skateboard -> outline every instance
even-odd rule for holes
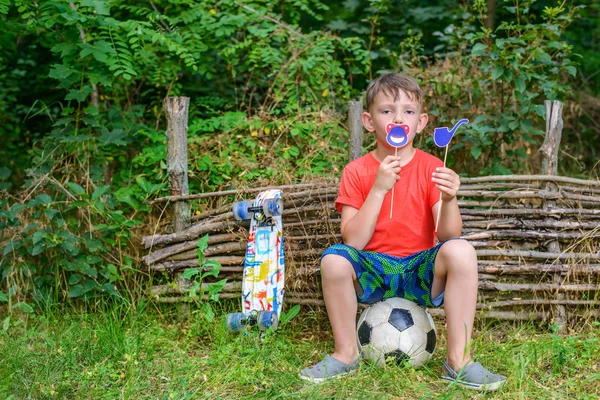
[[[282,306],[284,291],[284,252],[282,226],[283,203],[281,190],[269,190],[259,193],[255,200],[234,203],[232,209],[235,221],[244,221],[251,220],[243,270],[242,297],[242,312],[227,314],[227,328],[231,331],[241,331],[250,326],[256,326],[261,330],[277,327]]]

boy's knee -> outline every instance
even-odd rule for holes
[[[349,276],[354,277],[354,270],[351,263],[345,258],[341,256],[333,254],[326,254],[321,260],[321,276],[326,275],[333,278],[341,278]]]
[[[442,257],[449,262],[456,261],[463,262],[460,264],[467,264],[471,261],[476,261],[477,258],[475,249],[467,240],[461,239],[457,240],[451,240],[444,243],[440,248],[437,255]]]

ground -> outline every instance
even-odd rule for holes
[[[543,327],[520,323],[477,322],[473,348],[478,361],[493,370],[508,376],[509,380],[505,388],[493,394],[480,394],[447,384],[439,379],[445,346],[443,320],[437,320],[439,345],[432,360],[422,369],[391,367],[384,369],[366,364],[353,376],[320,385],[312,384],[296,378],[299,370],[319,360],[333,349],[323,310],[303,308],[298,316],[274,332],[261,336],[256,330],[245,334],[228,333],[223,320],[227,309],[221,309],[215,321],[208,323],[200,312],[194,309],[183,315],[174,307],[159,308],[151,305],[133,307],[121,305],[91,312],[47,310],[36,315],[11,315],[0,331],[0,397],[16,399],[90,398],[169,399],[224,398],[347,399],[483,398],[490,399],[596,399],[600,393],[600,328],[597,322],[582,322],[579,330],[566,336],[555,335]]]

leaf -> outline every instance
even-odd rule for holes
[[[348,28],[348,24],[343,20],[338,18],[330,22],[327,26],[328,29],[333,30],[345,30]]]
[[[42,253],[45,249],[45,245],[44,243],[40,243],[40,244],[35,245],[31,251],[31,255],[34,256],[36,256]]]
[[[68,281],[69,285],[73,285],[77,284],[81,281],[82,277],[80,274],[71,274]]]
[[[53,64],[48,75],[51,78],[53,78],[61,81],[67,78],[68,78],[75,73],[76,73],[76,71],[62,64]]]
[[[136,182],[142,189],[146,194],[150,195],[154,194],[163,188],[163,184],[153,184],[149,182],[144,178],[140,176],[136,178]]]
[[[18,302],[12,307],[18,309],[26,313],[31,313],[34,311],[32,307],[28,304],[24,302]]]
[[[139,202],[132,196],[133,193],[131,187],[122,187],[115,192],[114,191],[114,195],[117,199],[120,202],[128,205],[136,211],[140,206]]]
[[[3,292],[0,291],[0,302],[7,302],[8,300],[8,295]]]
[[[519,77],[515,79],[515,87],[518,92],[524,92],[526,88],[525,78],[521,77]]]
[[[84,294],[84,289],[82,285],[80,284],[76,284],[78,285],[73,286],[69,292],[68,293],[68,297],[78,297]]]
[[[6,332],[7,332],[10,326],[10,321],[11,317],[9,316],[5,318],[3,322],[3,331]]]
[[[471,55],[476,56],[480,56],[485,55],[485,51],[487,48],[487,46],[485,44],[481,43],[477,43],[473,46],[472,50]]]
[[[99,113],[98,107],[91,105],[90,105],[85,108],[84,107],[84,111],[87,115],[92,116],[97,116]]]
[[[98,274],[97,270],[95,267],[91,267],[86,270],[82,271],[84,274],[88,276],[93,278],[97,278]],[[90,280],[89,280],[85,282],[90,282]],[[91,282],[93,282],[92,280]]]
[[[66,185],[74,194],[81,196],[81,195],[85,195],[86,193],[85,189],[81,186],[80,185],[73,182],[67,182]]]
[[[39,230],[35,232],[32,237],[32,242],[33,244],[37,244],[40,241],[46,237],[47,237],[47,233],[43,230]]]
[[[201,238],[197,244],[197,252],[198,258],[204,260],[204,252],[208,247],[208,234],[207,234]],[[202,264],[204,263],[199,263]]]
[[[49,204],[52,202],[52,198],[48,195],[44,193],[42,193],[37,196],[27,204],[27,208],[32,208],[38,205],[42,205]]]
[[[198,275],[199,271],[199,268],[188,268],[182,273],[181,277],[185,279],[190,279],[195,276]]]
[[[107,270],[109,271],[111,275],[119,275],[118,270],[116,266],[112,264],[108,264],[107,266]]]
[[[210,268],[208,271],[204,272],[203,276],[212,276],[217,277],[222,267],[220,263],[218,261],[214,260],[205,260],[204,264],[203,262],[203,267],[208,268],[206,267]]]
[[[110,15],[109,9],[110,7],[108,3],[107,5],[107,2],[103,0],[82,0],[81,3],[82,6],[93,8],[98,15]]]
[[[301,308],[299,304],[296,304],[296,305],[286,312],[282,312],[281,315],[280,321],[280,325],[284,325],[286,324],[299,314]]]
[[[88,279],[83,282],[83,287],[84,293],[86,293],[94,289],[99,287],[98,283],[94,280],[90,279]]]
[[[9,0],[0,0],[0,14],[4,14],[4,15],[8,14],[9,9],[11,4],[11,1]]]
[[[566,66],[565,69],[570,75],[575,76],[576,76],[577,72],[577,71],[576,67],[572,66]]]
[[[83,142],[92,139],[93,137],[92,135],[84,134],[85,135],[71,136],[66,136],[60,137],[59,141],[63,143],[74,143]]]
[[[72,43],[68,42],[62,42],[57,44],[50,50],[55,53],[61,52],[60,57],[62,59],[63,59],[71,54],[76,50],[77,50],[77,46]]]
[[[204,302],[205,314],[205,318],[208,322],[212,322],[214,318],[215,314],[210,303],[206,302],[205,304]]]
[[[223,279],[209,286],[208,287],[208,295],[211,301],[218,302],[219,300],[219,295],[227,282],[227,279]]]
[[[65,96],[65,100],[75,100],[80,103],[86,100],[87,97],[93,92],[93,88],[89,85],[85,85],[79,90],[74,89],[70,90],[66,97]]]
[[[92,194],[91,199],[93,201],[95,201],[105,194],[110,190],[110,186],[106,185],[102,185],[104,186],[100,186],[96,187],[96,188]]]
[[[494,174],[503,175],[508,175],[512,174],[512,171],[509,169],[499,164],[496,164],[493,168],[492,170]]]
[[[0,180],[5,180],[10,177],[10,176],[12,172],[9,168],[5,167],[0,167]]]
[[[537,48],[534,53],[534,59],[541,62],[545,64],[550,63],[552,60],[551,56],[548,54],[543,50],[539,48]]]
[[[102,134],[99,138],[100,143],[104,146],[113,144],[117,146],[122,146],[128,144],[125,140],[128,136],[127,132],[121,129],[113,129],[110,133],[107,129],[103,129]]]
[[[471,154],[476,161],[480,156],[482,151],[482,148],[478,146],[473,146],[471,149]]]
[[[504,68],[500,66],[498,66],[494,68],[492,72],[492,79],[495,80],[496,80],[501,77],[504,73]]]
[[[112,296],[116,296],[120,297],[120,295],[113,283],[104,283],[101,287],[101,291],[107,293]]]

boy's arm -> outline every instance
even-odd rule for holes
[[[345,244],[359,250],[364,249],[372,237],[385,195],[395,184],[399,178],[400,168],[400,157],[387,156],[380,164],[374,184],[366,198],[360,209],[347,205],[342,206],[341,231],[342,237]]]
[[[432,207],[432,211],[434,219],[434,223],[438,228],[437,236],[440,241],[461,237],[462,229],[462,219],[459,209],[456,194],[460,186],[460,180],[457,174],[449,168],[436,168],[431,180],[442,193],[442,199]],[[439,206],[443,208],[440,213],[440,218],[439,222],[436,220]]]

